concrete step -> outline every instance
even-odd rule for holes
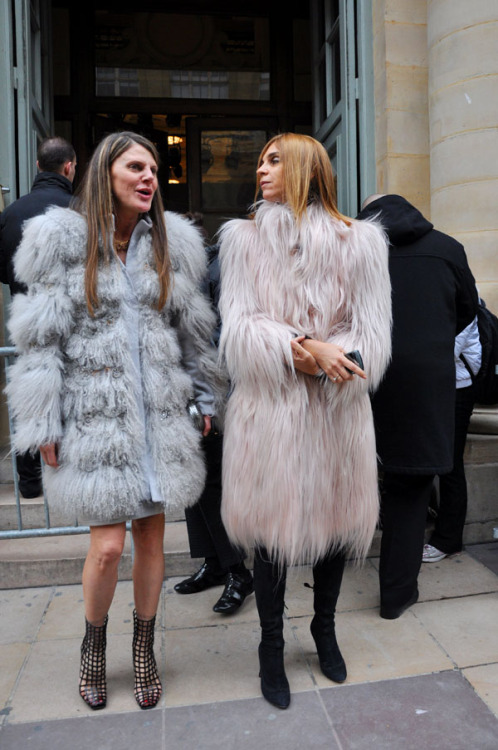
[[[19,539],[0,540],[0,589],[4,589],[73,584],[81,582],[83,567],[89,544],[89,533],[46,537],[41,536]],[[203,560],[190,558],[187,530],[185,521],[168,521],[165,528],[164,545],[166,576],[188,576],[198,569]],[[493,541],[497,520],[465,524],[464,545]],[[127,533],[125,548],[118,571],[119,580],[130,580],[132,571],[131,535]],[[377,558],[380,553],[381,532],[376,531],[368,556]],[[430,533],[431,523],[427,528],[427,534]]]
[[[13,484],[0,484],[0,531],[12,531],[19,529],[19,509],[17,508]],[[46,520],[44,502],[43,496],[31,499],[27,499],[20,496],[20,510],[22,526],[23,529],[34,529],[46,527]],[[64,518],[61,514],[50,512],[50,526],[65,526],[74,524],[74,519]]]
[[[89,544],[89,533],[47,537],[32,537],[20,539],[8,539],[0,541],[0,589],[22,588],[80,583],[85,559]],[[166,570],[166,576],[187,576],[196,571],[203,561],[190,557],[186,525],[185,521],[166,522],[164,541],[164,551]],[[118,571],[119,580],[131,580],[132,560],[130,533],[127,533],[125,548]],[[369,556],[379,556],[380,536],[377,532],[374,538]]]
[[[89,533],[82,534],[45,537],[34,537],[19,539],[5,539],[0,542],[0,589],[72,584],[80,582],[84,563],[89,544]],[[178,576],[189,575],[197,569],[201,561],[190,558],[186,525],[184,521],[167,522],[164,539],[164,551],[167,576]],[[130,533],[127,533],[125,548],[118,571],[119,580],[131,580],[132,560]]]
[[[89,544],[89,533],[47,536],[37,535],[35,531],[33,537],[14,539],[1,539],[0,544],[0,589],[38,586],[71,584],[80,582],[84,563]],[[187,531],[183,511],[167,512],[164,548],[167,576],[189,575],[197,569],[199,562],[190,557]],[[13,483],[0,483],[0,531],[15,531],[19,529],[18,514]],[[46,528],[44,498],[27,499],[20,497],[22,529],[32,531]],[[132,561],[130,534],[128,534],[118,574],[121,581],[131,579]],[[75,525],[75,519],[50,510],[50,527],[65,527]]]

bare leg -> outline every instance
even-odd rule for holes
[[[83,588],[85,604],[86,632],[81,648],[80,680],[79,685],[80,695],[91,709],[101,709],[105,707],[107,694],[106,681],[106,638],[107,616],[113,597],[117,580],[117,568],[123,550],[126,528],[124,523],[91,527],[90,545],[83,572]]]
[[[153,618],[156,614],[164,577],[164,557],[163,544],[165,520],[164,513],[132,521],[132,531],[135,550],[133,569],[134,598],[137,615],[141,620],[148,620]]]
[[[86,619],[95,626],[103,625],[113,599],[118,577],[118,565],[123,551],[126,531],[125,523],[91,527],[90,544],[84,567],[82,580]]]
[[[164,525],[164,513],[132,522],[132,530],[135,547],[135,555],[133,573],[135,605],[134,620],[133,657],[135,680],[134,692],[137,703],[143,709],[149,709],[157,705],[162,693],[162,687],[154,654],[154,636],[155,618],[164,576],[164,558],[163,547]]]

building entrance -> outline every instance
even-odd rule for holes
[[[230,217],[245,215],[254,198],[256,161],[262,147],[271,134],[288,130],[311,133],[311,64],[308,4],[291,0],[283,15],[270,4],[257,1],[240,11],[226,2],[188,2],[175,7],[171,3],[146,0],[139,8],[128,0],[95,0],[91,7],[62,0],[53,0],[54,109],[56,130],[75,144],[81,173],[97,142],[108,132],[125,129],[138,131],[155,142],[162,158],[160,184],[166,207],[176,212],[201,214],[207,236],[211,239],[222,221]]]

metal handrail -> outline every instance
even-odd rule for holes
[[[44,501],[45,527],[41,527],[29,529],[25,529],[23,524],[21,502],[18,479],[16,455],[12,439],[13,431],[13,426],[8,402],[7,401],[8,418],[10,441],[10,455],[12,464],[14,488],[17,517],[17,529],[13,530],[0,530],[0,540],[5,539],[16,539],[34,537],[59,536],[89,533],[91,527],[87,526],[80,526],[77,522],[72,526],[64,526],[52,527],[50,521],[50,514],[47,499],[44,492],[43,495]],[[8,382],[10,359],[16,356],[16,348],[12,346],[4,346],[0,348],[0,356],[4,358],[6,378]]]

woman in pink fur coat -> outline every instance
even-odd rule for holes
[[[315,615],[310,625],[322,672],[336,683],[346,680],[346,667],[335,637],[334,615],[347,554],[361,560],[368,552],[378,517],[378,491],[375,440],[369,394],[379,384],[390,357],[391,304],[387,246],[383,232],[375,222],[359,222],[342,215],[337,209],[333,169],[324,147],[311,137],[289,133],[276,136],[264,146],[257,168],[258,189],[263,197],[250,220],[232,220],[223,226],[220,237],[222,334],[220,344],[233,386],[226,413],[223,468],[223,520],[233,542],[247,549],[254,547],[254,583],[262,634],[259,652],[262,695],[275,706],[286,709],[291,699],[283,661],[283,616],[286,566],[305,563],[313,566]],[[364,371],[345,356],[352,350],[359,350],[364,362]]]

